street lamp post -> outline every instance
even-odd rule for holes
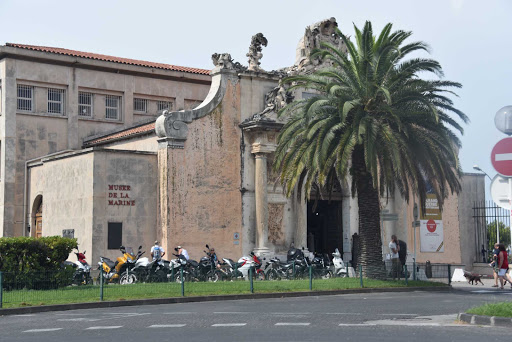
[[[499,229],[497,217],[497,209],[495,205],[494,210],[494,216],[496,227],[497,237],[497,241],[495,242],[499,243],[500,242]],[[484,171],[477,165],[474,165],[473,168],[474,169],[484,174],[492,181],[492,178]]]

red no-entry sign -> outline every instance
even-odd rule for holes
[[[494,147],[491,153],[491,162],[496,171],[500,174],[506,177],[512,177],[512,138],[506,138],[499,141]]]
[[[436,222],[434,220],[430,219],[429,221],[428,219],[426,226],[427,226],[427,230],[431,233],[432,233],[436,230],[437,226]]]

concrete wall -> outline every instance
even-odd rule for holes
[[[465,173],[462,178],[462,194],[458,197],[459,207],[458,214],[459,218],[461,261],[470,269],[473,263],[481,261],[481,255],[482,243],[487,249],[486,233],[476,231],[477,226],[476,221],[473,217],[474,213],[473,208],[476,202],[481,203],[485,201],[485,174]]]
[[[74,58],[28,51],[24,51],[24,58],[35,58],[43,54],[48,63],[10,58],[0,59],[0,77],[2,89],[2,114],[0,118],[1,161],[0,166],[1,177],[0,190],[0,236],[24,235],[24,198],[25,161],[67,149],[79,149],[85,137],[122,128],[158,116],[156,111],[141,115],[133,112],[133,97],[166,100],[171,101],[176,108],[185,107],[185,99],[202,100],[208,93],[210,77],[205,75],[194,75],[112,63]],[[29,113],[16,110],[17,84],[24,84],[34,87],[34,111]],[[65,93],[64,113],[60,115],[47,114],[47,87],[63,89]],[[105,119],[103,96],[107,94],[122,96],[120,120],[116,121]],[[95,93],[93,118],[78,117],[78,95],[80,91]],[[76,67],[54,64],[75,61]],[[83,69],[82,64],[89,64]]]
[[[35,236],[35,213],[38,203],[38,195],[43,197],[43,221],[42,232],[43,236],[62,236],[62,229],[74,229],[74,235],[78,242],[80,250],[87,250],[88,261],[92,264],[93,247],[91,237],[91,230],[93,219],[93,195],[94,153],[87,153],[61,159],[51,158],[43,163],[39,162],[33,167],[29,167],[29,185],[28,190],[31,236]]]
[[[94,199],[92,233],[93,254],[95,262],[99,258],[99,254],[114,259],[119,256],[119,250],[107,250],[108,222],[122,222],[122,245],[136,248],[141,244],[148,255],[156,237],[157,211],[157,198],[158,194],[157,187],[157,155],[138,152],[104,150],[95,152],[94,165]],[[110,190],[109,185],[125,185],[130,186],[130,190]],[[123,200],[124,201],[134,201],[133,205],[115,205],[108,201]],[[117,194],[116,198],[112,197],[108,194]]]
[[[73,229],[81,250],[87,250],[87,257],[90,264],[97,262],[101,255],[115,259],[119,254],[119,250],[107,250],[108,222],[122,222],[122,244],[136,248],[141,244],[148,253],[156,237],[157,201],[157,159],[154,153],[139,153],[130,151],[96,150],[89,149],[46,158],[32,163],[29,169],[29,184],[28,191],[30,204],[31,226],[31,236],[35,235],[35,212],[37,208],[38,196],[43,195],[43,236],[62,235],[62,229]],[[110,193],[116,195],[115,200],[134,201],[132,205],[116,205],[108,203],[115,198],[108,197]],[[131,190],[109,190],[109,185],[129,185]],[[76,259],[72,254],[70,260]]]
[[[117,141],[109,144],[101,145],[106,148],[112,149],[131,150],[135,151],[158,152],[158,145],[157,138],[154,132],[151,134],[139,137],[135,137],[135,138]]]

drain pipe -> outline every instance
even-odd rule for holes
[[[22,229],[23,233],[22,236],[27,236],[28,234],[26,227],[27,229],[27,216],[28,186],[27,187],[28,179],[28,164],[35,161],[65,153],[72,152],[73,150],[65,150],[57,152],[44,156],[35,158],[25,161],[24,175],[24,179],[23,202],[23,216],[22,225],[23,223]]]

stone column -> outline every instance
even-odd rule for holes
[[[255,153],[255,195],[256,217],[256,247],[254,251],[256,255],[268,254],[269,250],[267,246],[268,236],[268,205],[267,182],[267,158],[266,153],[257,152],[259,153]]]

